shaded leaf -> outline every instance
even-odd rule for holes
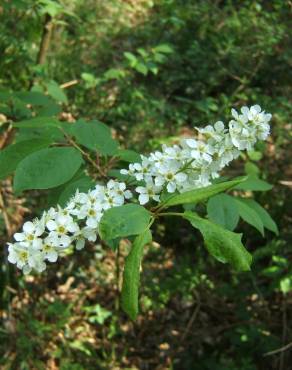
[[[273,187],[274,186],[265,181],[260,179],[256,176],[255,175],[251,175],[246,179],[247,180],[236,186],[236,189],[242,190],[261,191],[267,191],[272,189]]]
[[[264,226],[262,221],[260,217],[257,212],[246,203],[239,198],[233,198],[236,200],[239,214],[242,219],[249,224],[254,227],[264,236]]]
[[[74,124],[70,126],[70,132],[76,139],[79,143],[87,148],[92,150],[97,151],[104,155],[113,155],[117,154],[118,148],[118,144],[112,137],[110,128],[101,122],[93,121],[87,122],[83,120],[80,120]]]
[[[207,211],[209,219],[216,223],[221,225],[226,228],[230,230],[234,230],[238,223],[239,219],[239,215],[236,202],[233,197],[226,194],[218,194],[208,200],[207,207]]]
[[[224,182],[212,185],[206,187],[185,192],[177,195],[171,196],[167,199],[163,205],[163,209],[170,206],[182,204],[195,203],[203,201],[221,192],[223,192],[232,188],[244,181],[245,177],[230,181]]]
[[[19,122],[13,123],[14,128],[15,127],[24,128],[30,128],[49,127],[59,127],[61,126],[61,122],[59,122],[56,118],[50,117],[36,117],[38,118],[33,118],[28,120],[24,120]]]
[[[150,220],[151,216],[149,212],[143,207],[139,205],[135,204],[127,204],[122,206],[111,208],[105,211],[101,219],[99,226],[99,232],[102,239],[107,240],[115,239],[119,237],[126,237],[132,235],[136,235],[141,233],[148,227]]]
[[[241,242],[241,235],[227,230],[216,224],[208,220],[202,218],[195,214],[187,211],[183,216],[186,219],[196,228],[200,231],[203,236],[206,247],[211,255],[221,262],[225,263],[228,262],[238,271],[249,271],[252,260],[252,258]]]
[[[241,198],[240,201],[245,203],[257,213],[261,220],[265,228],[273,232],[277,235],[279,234],[278,228],[276,224],[267,211],[258,203],[255,200],[251,199],[245,199]]]
[[[70,180],[81,166],[82,160],[81,154],[75,148],[66,148],[62,147],[60,148],[55,148],[43,149],[33,153],[28,156],[19,163],[16,169],[14,180],[14,190],[17,192],[29,189],[47,189],[59,186]]]
[[[139,288],[140,276],[140,267],[142,259],[143,253],[143,248],[146,244],[150,242],[152,238],[151,231],[148,229],[141,234],[137,236],[132,245],[130,252],[126,258],[123,276],[123,283],[121,295],[122,305],[123,310],[125,311],[132,320],[136,319],[138,312]]]
[[[60,195],[58,202],[61,206],[65,206],[72,196],[76,193],[76,192],[78,188],[79,192],[83,192],[87,193],[89,189],[94,188],[94,183],[93,181],[90,177],[86,176],[88,177],[83,177],[78,179],[78,180],[70,182],[64,189]]]
[[[30,139],[32,140],[27,140],[16,143],[11,145],[0,151],[0,179],[4,179],[13,172],[16,168],[19,162],[20,162],[28,155],[43,148],[49,147],[51,141],[46,139]]]

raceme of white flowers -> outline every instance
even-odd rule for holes
[[[272,115],[264,112],[259,105],[255,105],[250,108],[242,106],[240,114],[233,108],[231,112],[233,117],[227,127],[220,121],[216,122],[213,126],[209,125],[204,128],[196,128],[199,134],[199,139],[193,138],[182,139],[178,145],[169,146],[163,145],[161,151],[156,151],[147,156],[141,155],[141,162],[130,164],[128,169],[122,169],[120,173],[136,179],[140,184],[134,189],[138,194],[139,203],[143,205],[152,200],[159,202],[162,191],[170,193],[187,191],[191,189],[204,187],[211,184],[211,180],[219,176],[219,171],[233,160],[239,156],[241,150],[252,150],[257,140],[264,140],[268,137],[270,130],[269,122]],[[22,270],[26,274],[34,270],[41,272],[46,268],[46,261],[56,262],[60,254],[74,244],[77,251],[84,247],[86,240],[93,242],[97,239],[98,224],[105,210],[117,206],[123,205],[127,199],[132,197],[131,191],[127,190],[124,182],[110,180],[106,186],[98,185],[86,194],[78,191],[65,208],[52,208],[43,214],[41,218],[24,224],[23,232],[14,234],[15,243],[9,243],[8,249],[9,253],[8,260]]]
[[[22,270],[26,274],[30,273],[32,269],[41,272],[45,270],[46,266],[46,261],[52,262],[56,262],[60,254],[64,253],[65,250],[74,245],[77,250],[81,250],[84,246],[86,241],[96,242],[98,225],[105,210],[116,206],[120,206],[124,204],[125,200],[132,197],[132,193],[126,189],[126,184],[121,182],[110,180],[106,186],[98,185],[87,193],[80,193],[78,190],[75,195],[69,202],[65,208],[52,208],[42,214],[42,218],[24,223],[22,232],[14,234],[15,243],[9,243],[8,250],[8,260]]]
[[[139,181],[143,181],[145,185],[136,187],[136,192],[139,193],[139,202],[143,205],[149,202],[150,198],[158,202],[161,192],[166,189],[169,194],[177,191],[181,193],[191,189],[204,187],[211,184],[211,180],[219,176],[218,172],[231,161],[239,156],[241,150],[252,150],[257,140],[265,140],[269,134],[270,130],[269,122],[271,118],[271,114],[266,114],[259,105],[255,105],[250,108],[242,106],[240,115],[236,110],[232,109],[232,114],[233,118],[229,123],[227,128],[221,121],[216,122],[213,126],[209,125],[204,128],[196,128],[199,133],[200,139],[192,138],[182,139],[179,145],[170,146],[162,145],[162,151],[157,151],[147,156],[141,156],[141,163],[130,164],[129,169],[120,170],[122,174],[132,176]]]

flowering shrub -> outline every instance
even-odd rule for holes
[[[123,308],[133,320],[138,313],[138,297],[139,271],[144,245],[151,241],[151,225],[162,216],[178,216],[187,220],[202,233],[208,251],[221,262],[228,262],[237,270],[250,270],[251,257],[241,242],[241,235],[231,231],[236,227],[239,217],[256,227],[263,235],[265,228],[277,232],[277,227],[266,211],[252,199],[241,198],[219,193],[235,188],[242,189],[270,186],[260,179],[243,177],[230,181],[220,181],[219,172],[244,150],[251,151],[258,140],[266,140],[269,134],[271,114],[265,113],[257,104],[250,108],[242,107],[240,113],[232,108],[232,120],[226,125],[220,121],[202,128],[197,128],[198,138],[183,138],[178,144],[171,146],[163,145],[161,151],[156,151],[147,156],[139,156],[136,152],[119,149],[108,128],[100,122],[87,123],[79,121],[71,125],[62,123],[54,118],[36,118],[14,124],[18,128],[37,128],[41,127],[53,128],[61,133],[70,147],[58,147],[46,148],[51,142],[41,143],[44,148],[40,149],[40,140],[34,151],[32,139],[28,151],[27,140],[18,142],[14,146],[26,151],[27,156],[15,163],[15,168],[14,187],[16,191],[53,188],[69,182],[79,169],[85,158],[92,168],[95,177],[107,181],[105,185],[99,183],[93,187],[88,177],[83,175],[70,183],[60,199],[75,191],[63,207],[59,205],[44,212],[40,218],[24,223],[22,232],[14,233],[15,242],[8,244],[9,261],[27,274],[33,271],[42,272],[46,269],[46,262],[54,263],[69,248],[83,249],[87,241],[95,242],[98,236],[109,244],[118,243],[121,238],[135,236],[131,250],[125,262],[122,296]],[[200,217],[196,212],[168,212],[168,207],[206,202],[209,198],[207,209],[209,219]],[[109,164],[117,166],[118,160],[131,162],[127,168],[113,169]],[[92,156],[92,152],[99,152],[100,156],[95,161]],[[88,187],[88,191],[80,191],[80,188]],[[84,151],[83,147],[88,148],[91,152]],[[14,169],[9,167],[8,173]]]

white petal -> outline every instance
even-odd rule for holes
[[[135,188],[135,191],[138,193],[146,193],[146,188],[141,186],[139,186]]]
[[[124,192],[124,195],[127,200],[128,199],[132,198],[132,196],[133,196],[131,191],[127,190]]]
[[[67,225],[66,226],[67,230],[72,233],[73,233],[79,230],[79,228],[77,224],[73,222],[72,222]]]
[[[33,248],[37,249],[41,249],[42,245],[42,240],[39,238],[35,239],[34,239],[32,243]]]
[[[79,250],[83,249],[85,245],[85,240],[83,239],[78,239],[76,243],[76,249]]]
[[[22,272],[26,275],[30,273],[32,269],[29,265],[25,265],[22,270],[24,271]]]
[[[191,148],[197,148],[197,141],[194,139],[186,139],[186,144]]]
[[[142,206],[143,205],[149,202],[149,195],[147,194],[140,194],[139,197],[139,202]]]
[[[91,228],[97,228],[98,224],[98,221],[94,218],[88,218],[86,221],[86,225],[90,227]]]
[[[49,220],[46,224],[47,229],[50,231],[56,230],[57,226],[56,222],[52,220]]]
[[[23,230],[27,233],[33,233],[35,229],[35,227],[33,223],[29,221],[27,222],[25,222],[23,226]]]
[[[187,175],[184,173],[179,173],[175,175],[175,179],[179,182],[183,182],[187,179]]]
[[[175,192],[176,188],[176,184],[173,182],[169,182],[167,186],[167,190],[170,194],[171,193]]]
[[[23,233],[15,233],[14,235],[14,239],[17,241],[23,241],[25,238],[25,234]]]
[[[220,132],[224,130],[224,123],[221,121],[217,121],[214,126],[217,132],[218,131]]]
[[[153,201],[154,200],[158,202],[160,201],[160,196],[158,195],[154,195],[153,197]]]
[[[155,179],[155,185],[158,186],[162,186],[165,182],[164,178],[161,176],[157,176]]]
[[[236,110],[232,108],[231,111],[232,116],[236,119],[238,119],[238,114]]]
[[[70,237],[66,235],[62,235],[59,239],[59,245],[65,247],[65,248],[69,246],[71,243],[71,239]]]
[[[49,262],[53,262],[52,263],[57,261],[58,257],[58,253],[54,250],[50,251],[47,255],[47,258]]]
[[[191,157],[195,159],[199,159],[200,157],[200,152],[196,150],[192,150],[191,153]]]
[[[253,109],[256,113],[260,113],[261,111],[261,107],[259,105],[255,105],[250,108]]]

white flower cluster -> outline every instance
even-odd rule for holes
[[[52,262],[56,262],[60,254],[74,244],[77,250],[83,249],[86,240],[93,242],[97,239],[97,228],[104,211],[112,207],[124,205],[125,199],[132,198],[132,193],[126,189],[126,184],[121,182],[110,180],[106,186],[98,185],[92,190],[87,193],[81,193],[77,191],[75,195],[70,201],[65,208],[52,208],[43,213],[42,217],[33,221],[24,223],[22,232],[14,234],[15,243],[9,243],[8,250],[8,261],[14,264],[26,274],[30,273],[33,269],[41,273],[46,267],[46,261]]]
[[[215,122],[214,126],[209,125],[204,128],[197,128],[199,139],[193,138],[182,139],[179,145],[170,146],[162,145],[162,151],[156,151],[147,156],[141,155],[141,163],[130,164],[128,169],[122,169],[120,173],[133,177],[141,183],[135,189],[138,194],[139,203],[143,205],[152,200],[159,202],[161,193],[165,191],[169,193],[182,192],[192,189],[204,187],[210,184],[211,180],[219,176],[219,171],[231,161],[239,156],[240,150],[251,150],[257,140],[265,140],[269,134],[271,114],[267,114],[256,104],[250,108],[243,107],[240,114],[232,109],[233,118],[226,128],[222,121]],[[31,222],[26,222],[23,226],[23,232],[14,234],[15,243],[9,243],[8,249],[9,253],[8,260],[22,270],[27,275],[32,269],[42,272],[46,267],[46,261],[55,262],[63,251],[73,245],[79,250],[83,248],[86,240],[93,242],[97,239],[98,224],[105,210],[117,206],[123,205],[126,199],[130,199],[133,195],[126,187],[126,183],[110,180],[106,186],[98,185],[86,194],[77,192],[65,208],[52,208],[48,211],[43,213],[42,217]]]
[[[240,115],[236,110],[232,109],[232,114],[233,118],[226,128],[222,121],[215,122],[214,126],[209,125],[204,128],[197,128],[200,137],[199,139],[193,138],[182,139],[179,145],[170,146],[162,145],[162,151],[157,151],[147,156],[141,156],[141,163],[130,164],[129,169],[121,169],[121,174],[125,175],[132,176],[138,181],[142,181],[142,186],[135,187],[136,192],[139,193],[139,201],[142,205],[147,203],[152,199],[158,202],[160,198],[160,194],[165,190],[170,193],[177,191],[181,193],[191,189],[204,187],[210,184],[211,180],[219,176],[219,171],[231,161],[239,156],[241,150],[251,150],[254,146],[257,140],[265,140],[269,134],[270,129],[269,122],[271,118],[271,114],[266,114],[259,105],[255,105],[250,108],[242,106]]]

